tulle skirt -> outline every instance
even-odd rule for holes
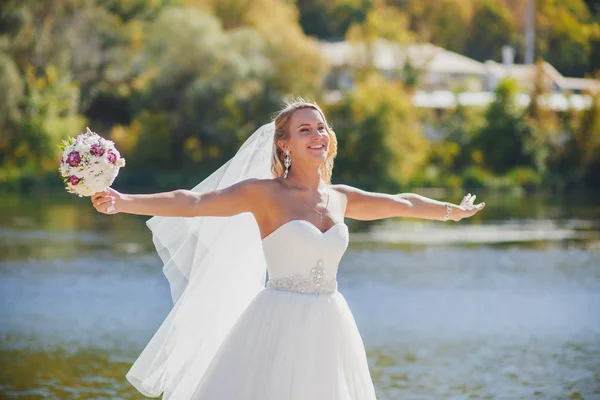
[[[191,393],[172,393],[175,399],[213,400],[375,400],[375,393],[367,362],[364,346],[348,304],[340,292],[322,295],[302,294],[271,289],[263,289],[254,299],[235,324],[218,350],[212,362],[196,388],[181,388]]]

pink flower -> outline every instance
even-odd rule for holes
[[[71,175],[69,179],[71,185],[75,186],[83,179],[76,177],[78,176],[72,175]]]
[[[79,152],[75,151],[74,151],[70,153],[69,154],[66,161],[68,164],[74,167],[79,166],[81,159]]]
[[[109,162],[113,164],[115,164],[117,160],[117,155],[113,152],[110,150],[109,149],[107,156]]]
[[[64,160],[62,156],[61,156],[60,160],[60,164],[64,164]]]
[[[91,154],[97,156],[102,156],[105,152],[105,150],[100,144],[96,143],[92,145],[90,151]]]

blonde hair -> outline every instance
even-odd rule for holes
[[[330,127],[322,110],[316,103],[307,101],[299,97],[290,101],[286,101],[286,107],[278,112],[274,119],[275,131],[274,137],[271,167],[271,171],[274,177],[280,177],[284,175],[285,168],[284,164],[285,152],[276,144],[280,140],[288,140],[290,136],[290,131],[289,126],[291,118],[294,112],[301,109],[312,108],[320,113],[325,125],[325,128],[329,136],[329,148],[326,161],[323,164],[321,171],[321,177],[327,184],[331,183],[331,179],[335,156],[337,155],[337,139],[335,133]]]

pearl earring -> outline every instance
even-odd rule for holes
[[[284,161],[285,169],[284,178],[287,178],[290,165],[291,165],[291,159],[289,155],[289,151],[287,148],[285,151],[285,157]]]

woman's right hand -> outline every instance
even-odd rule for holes
[[[231,216],[246,212],[251,212],[256,215],[256,209],[260,210],[265,202],[262,193],[266,191],[260,187],[265,186],[257,179],[252,179],[245,181],[239,182],[226,188],[203,193],[199,193],[181,189],[168,192],[149,194],[122,194],[111,188],[106,189],[91,196],[92,204],[97,211],[104,214],[126,213],[131,214],[151,216],[179,217],[218,216]],[[264,182],[272,181],[269,179]]]
[[[122,195],[115,190],[110,187],[101,192],[98,192],[91,196],[91,200],[94,207],[98,212],[105,214],[115,214],[120,211],[119,206],[122,201]]]

